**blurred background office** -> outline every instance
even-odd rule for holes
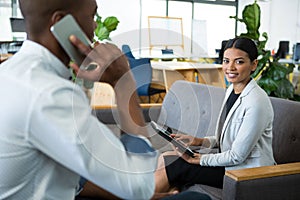
[[[182,18],[184,41],[184,48],[183,53],[186,56],[194,56],[198,57],[205,56],[215,56],[216,50],[221,48],[222,41],[233,37],[237,34],[244,32],[246,28],[243,24],[234,22],[236,21],[228,17],[231,16],[242,16],[242,11],[245,5],[252,4],[255,0],[217,0],[213,1],[209,0],[131,0],[124,1],[116,0],[97,0],[99,6],[98,13],[105,18],[108,16],[116,16],[120,22],[118,29],[111,34],[112,40],[119,46],[125,43],[130,45],[134,49],[140,49],[135,54],[142,54],[141,49],[148,50],[149,45],[148,16],[165,16]],[[287,1],[279,0],[256,0],[261,8],[261,23],[260,32],[267,32],[269,36],[267,48],[276,52],[279,48],[279,41],[289,41],[289,53],[292,53],[293,45],[300,41],[300,0],[291,0]],[[22,18],[18,5],[18,0],[0,0],[0,21],[1,25],[0,36],[0,41],[22,40],[25,36],[21,34],[17,34],[11,29],[10,18]]]

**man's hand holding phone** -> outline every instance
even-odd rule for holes
[[[77,76],[84,79],[95,82],[95,81],[99,81],[106,82],[110,84],[114,87],[117,82],[126,74],[127,80],[133,80],[131,73],[125,73],[131,70],[127,60],[119,48],[112,44],[108,43],[95,43],[93,48],[90,40],[83,31],[75,19],[72,15],[68,14],[59,21],[52,26],[50,30],[61,46],[69,56],[71,60],[75,62],[70,66],[77,72]],[[88,70],[92,64],[93,66],[94,70]]]
[[[77,73],[77,77],[93,81],[99,81],[106,82],[115,87],[116,82],[120,80],[122,76],[126,75],[127,76],[131,76],[132,81],[133,78],[129,72],[130,70],[127,59],[126,58],[118,47],[112,44],[108,43],[96,43],[93,49],[83,43],[75,36],[71,34],[70,39],[71,43],[77,48],[84,54],[86,55],[86,59],[82,62],[84,66],[88,65],[92,63],[97,64],[96,69],[89,71],[82,69],[77,65],[73,63],[71,66]]]
[[[106,82],[114,88],[117,105],[120,116],[120,124],[123,131],[134,134],[149,137],[148,131],[145,127],[145,121],[139,105],[138,96],[136,92],[136,84],[132,74],[126,57],[116,45],[109,43],[96,43],[93,48],[85,34],[81,29],[72,15],[66,15],[65,17],[51,27],[51,31],[64,50],[75,63],[71,64],[71,67],[77,72],[77,76],[84,79],[95,82],[96,81]],[[91,65],[95,68],[89,71]]]

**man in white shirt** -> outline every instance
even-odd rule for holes
[[[119,139],[103,124],[98,121],[91,113],[88,101],[83,91],[68,79],[71,75],[68,67],[70,59],[51,33],[50,28],[67,14],[72,14],[89,38],[92,40],[95,26],[94,17],[97,9],[96,0],[20,0],[20,7],[25,20],[28,39],[24,43],[19,52],[0,66],[0,103],[1,107],[0,116],[0,199],[43,199],[64,200],[73,199],[76,194],[81,176],[98,186],[120,198],[127,199],[148,199],[152,197],[154,190],[154,178],[153,173],[156,166],[156,153],[147,139],[148,135],[143,116],[139,106],[135,89],[135,84],[126,59],[119,49],[111,44],[99,44],[93,52],[93,59],[100,66],[92,73],[100,80],[108,83],[114,87],[122,130],[127,133]],[[72,42],[87,55],[92,50],[88,47],[81,45],[74,37]]]

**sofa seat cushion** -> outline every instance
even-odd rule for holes
[[[193,191],[194,191],[206,194],[210,196],[212,200],[221,200],[222,198],[222,189],[209,186],[206,185],[196,184],[191,186],[186,190]]]

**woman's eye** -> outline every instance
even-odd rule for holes
[[[229,63],[229,61],[225,59],[223,59],[223,63]]]
[[[236,60],[236,63],[239,64],[243,64],[245,62],[242,60]]]

